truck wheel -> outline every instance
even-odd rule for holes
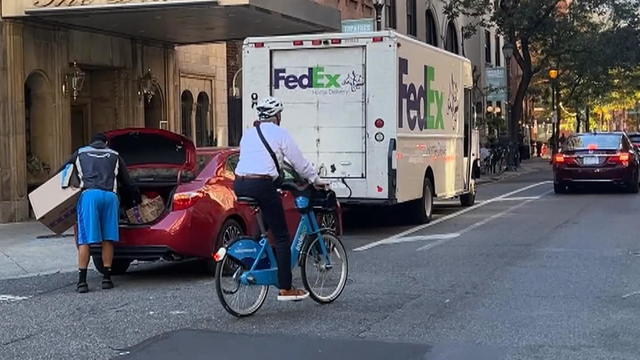
[[[475,202],[476,194],[476,192],[474,188],[471,192],[464,194],[460,196],[460,200],[461,206],[466,207],[473,206]]]
[[[128,259],[113,259],[112,263],[111,272],[112,275],[121,275],[126,273],[132,261]],[[102,259],[100,255],[93,255],[92,257],[93,263],[95,267],[101,274],[105,274],[106,270],[103,264]]]
[[[415,201],[413,210],[416,222],[422,224],[430,222],[432,216],[433,208],[433,186],[430,179],[426,178],[424,180],[423,193],[423,197]]]

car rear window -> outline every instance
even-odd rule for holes
[[[566,140],[565,149],[568,150],[597,149],[619,149],[622,137],[623,136],[612,134],[604,134],[602,135],[583,135],[571,136]]]

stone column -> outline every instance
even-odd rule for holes
[[[27,199],[25,124],[23,41],[23,26],[20,22],[8,21],[1,21],[0,26],[1,31],[0,58],[0,113],[2,123],[0,127],[0,222],[8,222],[23,221],[28,218],[28,207]]]

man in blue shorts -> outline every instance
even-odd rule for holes
[[[88,146],[78,149],[71,157],[66,164],[73,164],[77,171],[82,191],[77,204],[77,231],[76,235],[78,252],[79,278],[76,290],[80,293],[88,293],[87,272],[90,255],[89,244],[102,244],[102,259],[105,270],[102,285],[102,289],[110,289],[114,287],[111,277],[111,267],[113,259],[114,249],[113,243],[119,241],[119,199],[117,194],[119,186],[127,190],[133,197],[134,201],[140,202],[140,192],[130,178],[124,161],[116,151],[108,147],[108,138],[103,134],[96,134]]]

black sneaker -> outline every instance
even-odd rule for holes
[[[103,279],[102,282],[102,289],[110,289],[114,288],[114,285],[111,279]]]
[[[77,292],[80,293],[87,293],[89,290],[88,285],[86,282],[82,282],[77,284]]]

